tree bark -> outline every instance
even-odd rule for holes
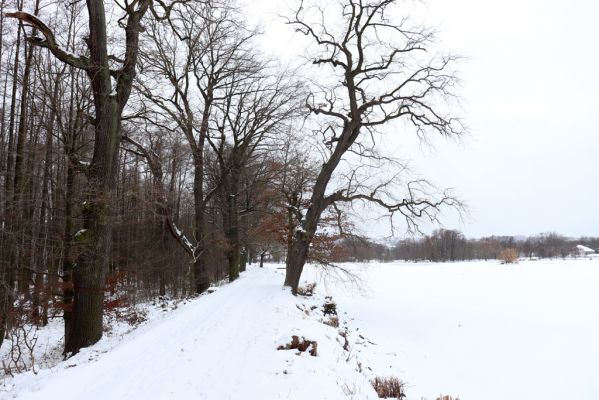
[[[228,181],[225,200],[226,204],[226,227],[225,232],[228,244],[227,255],[229,274],[229,283],[235,280],[239,277],[240,271],[240,265],[241,259],[240,254],[241,248],[239,230],[239,221],[237,195],[238,191],[240,170],[234,165],[227,177]]]
[[[300,229],[295,231],[288,255],[285,283],[284,286],[290,286],[294,295],[297,294],[297,291],[303,269],[308,257],[310,244],[315,235],[322,212],[329,206],[326,195],[326,189],[334,171],[338,165],[343,155],[355,140],[360,130],[360,125],[356,123],[349,123],[344,128],[340,136],[340,140],[328,161],[322,166],[315,183],[311,197],[309,207]]]
[[[205,258],[205,202],[203,186],[204,182],[204,161],[203,152],[204,138],[200,137],[197,152],[194,153],[194,186],[193,190],[194,194],[195,220],[195,229],[196,245],[194,257],[195,257],[193,268],[194,276],[194,287],[195,293],[200,294],[206,291],[210,286],[210,281]]]

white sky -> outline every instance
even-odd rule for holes
[[[405,2],[413,19],[438,28],[440,48],[468,57],[461,68],[463,112],[470,132],[461,143],[439,139],[433,141],[433,148],[422,148],[416,143],[398,143],[398,155],[411,161],[412,167],[441,187],[452,187],[469,206],[470,215],[461,223],[448,218],[444,226],[462,230],[469,238],[490,235],[526,235],[555,230],[568,236],[599,235],[599,132],[596,119],[599,114],[599,80],[595,75],[599,69],[599,3],[589,0],[505,0],[501,2],[475,0],[429,1],[425,4],[413,1]],[[303,45],[276,14],[285,12],[294,1],[247,0],[251,21],[261,20],[265,35],[262,42],[265,49],[289,59],[303,52]],[[373,236],[388,233],[382,224],[370,224]]]

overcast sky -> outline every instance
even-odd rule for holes
[[[461,67],[463,112],[470,132],[461,143],[441,139],[433,141],[433,148],[423,148],[413,143],[399,143],[397,153],[410,160],[413,168],[442,187],[452,187],[469,206],[470,214],[462,223],[448,217],[444,226],[459,229],[471,238],[492,235],[528,235],[552,230],[570,236],[599,235],[599,80],[596,75],[599,70],[599,3],[589,0],[554,1],[550,0],[507,0],[501,1],[461,0],[430,0],[423,4],[409,0],[406,7],[413,19],[437,27],[440,48],[468,57]],[[262,42],[266,50],[290,58],[303,50],[297,38],[276,14],[285,12],[294,1],[277,2],[260,0],[250,2],[251,21],[261,20],[265,35]],[[371,235],[382,235],[387,231],[383,225],[372,224]]]

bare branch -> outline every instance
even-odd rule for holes
[[[28,40],[31,44],[41,47],[49,49],[56,58],[74,67],[85,70],[89,69],[90,66],[89,59],[83,56],[76,56],[63,50],[57,43],[53,32],[47,25],[38,18],[28,13],[20,11],[5,14],[6,17],[14,18],[39,31],[43,34],[44,38],[36,37],[29,37]]]

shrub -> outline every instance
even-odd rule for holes
[[[303,337],[301,342],[298,336],[294,335],[293,334],[291,342],[285,345],[278,346],[277,350],[284,350],[297,349],[298,351],[297,355],[301,354],[300,353],[308,351],[311,356],[317,356],[317,341],[308,340]]]
[[[517,249],[513,248],[506,248],[501,251],[499,257],[503,264],[508,264],[516,262],[518,258],[519,254]]]
[[[337,316],[332,316],[322,322],[327,325],[332,327],[337,328],[339,327],[339,320]]]
[[[298,295],[309,297],[313,296],[313,293],[316,286],[316,283],[309,283],[304,286],[300,287],[298,287],[297,292]]]
[[[379,398],[392,398],[401,399],[405,397],[404,390],[404,384],[398,378],[394,377],[376,377],[370,382],[377,393]]]
[[[325,302],[323,305],[323,315],[337,315],[336,307],[336,303],[332,301],[332,296],[326,296],[325,298]]]

